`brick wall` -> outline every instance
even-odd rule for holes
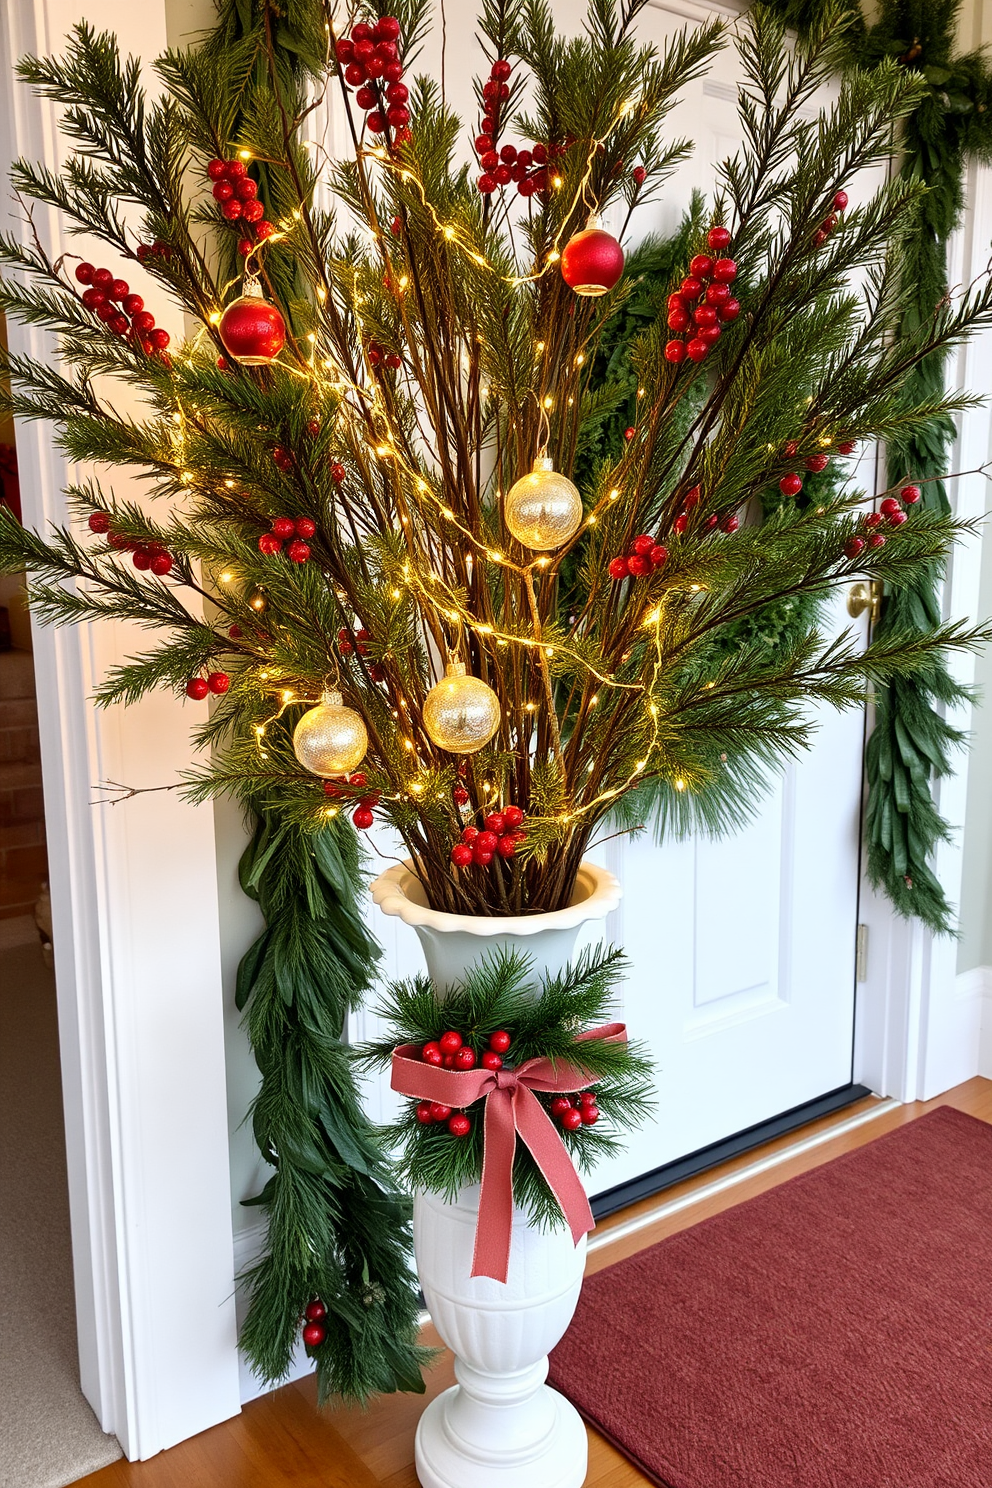
[[[28,651],[0,652],[0,918],[32,913],[47,871],[38,729],[32,657]]]

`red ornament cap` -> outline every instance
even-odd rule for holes
[[[595,297],[605,294],[617,284],[624,269],[624,252],[618,240],[601,227],[597,216],[591,214],[585,229],[575,234],[566,245],[561,255],[561,272],[565,281],[578,296]]]
[[[225,349],[235,360],[244,365],[264,365],[276,360],[285,343],[286,331],[284,319],[277,306],[265,300],[261,286],[257,279],[246,278],[243,295],[228,305],[222,314],[218,329]]]

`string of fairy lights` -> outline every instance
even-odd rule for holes
[[[278,357],[280,370],[310,382],[319,399],[331,395],[353,440],[365,441],[368,423],[377,431],[377,443],[368,445],[375,457],[395,469],[398,492],[405,486],[414,508],[427,501],[434,510],[434,532],[442,519],[481,562],[499,566],[530,583],[534,573],[554,572],[583,532],[596,524],[601,511],[622,497],[618,485],[606,491],[553,558],[544,551],[524,565],[516,562],[463,522],[421,469],[404,453],[405,435],[396,427],[369,354],[368,328],[361,311],[363,296],[355,291],[348,305],[355,317],[364,382],[353,381],[312,331],[308,335],[308,352],[303,362]],[[556,654],[583,670],[597,687],[643,694],[650,737],[643,754],[622,783],[608,787],[549,819],[565,826],[601,809],[633,786],[646,768],[659,739],[658,706],[651,700],[663,662],[660,603],[648,612],[642,624],[653,637],[655,654],[649,681],[626,680],[593,664],[585,652],[556,637],[553,644],[495,625],[474,615],[456,592],[433,568],[423,578],[412,550],[409,517],[403,512],[401,519],[409,553],[392,598],[398,601],[405,589],[440,622],[457,627],[448,658],[456,656],[462,632],[473,632],[482,643],[501,648],[514,647],[537,654],[543,665]],[[396,175],[404,187],[412,187],[441,241],[514,290],[534,284],[562,261],[561,240],[573,210],[585,203],[596,157],[606,137],[638,103],[633,97],[617,110],[605,134],[589,140],[584,163],[550,246],[530,273],[505,274],[455,223],[444,221],[431,201],[423,181],[407,159],[397,160],[381,145],[360,149],[360,158]],[[259,274],[264,247],[286,242],[303,223],[303,213],[298,208],[278,219],[273,234],[257,245],[245,265],[246,274]],[[277,709],[254,728],[260,757],[268,758],[264,745],[267,731],[291,706],[321,702],[283,687]],[[233,278],[220,288],[221,307],[209,313],[208,325],[217,330],[224,318],[224,302],[238,281]],[[180,466],[185,432],[185,412],[177,399],[176,430]],[[203,324],[189,346],[190,367],[209,334]],[[276,166],[282,163],[244,147],[237,154],[246,164],[255,159]],[[536,399],[544,422],[555,405],[553,392]],[[382,232],[375,231],[391,280],[393,268]],[[423,783],[415,776],[406,786],[414,796],[423,794]],[[397,274],[394,282],[400,298],[409,283],[405,274]],[[403,745],[420,763],[418,746],[407,736]],[[541,341],[535,342],[535,362],[540,360],[546,348]],[[560,191],[564,178],[556,172],[549,185]],[[532,715],[540,705],[528,700],[521,711]],[[326,304],[327,289],[317,286],[318,303]],[[585,350],[575,353],[575,366],[583,366]],[[261,681],[268,681],[267,668],[257,672]],[[593,692],[590,707],[598,705],[598,692]],[[328,806],[325,813],[335,815],[339,807]],[[385,799],[404,799],[403,792]]]

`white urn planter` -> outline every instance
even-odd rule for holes
[[[587,1471],[586,1427],[572,1405],[546,1384],[547,1355],[567,1330],[581,1290],[586,1247],[584,1239],[576,1246],[567,1227],[540,1231],[519,1208],[514,1211],[507,1282],[471,1274],[480,1187],[464,1188],[454,1204],[432,1193],[417,1193],[414,1203],[414,1243],[420,1282],[437,1331],[454,1354],[457,1383],[432,1402],[423,1413],[416,1434],[416,1471],[423,1488],[581,1488]],[[571,905],[559,911],[531,916],[491,918],[454,915],[431,910],[421,885],[409,865],[394,866],[372,884],[373,898],[384,913],[397,916],[418,933],[431,977],[440,991],[462,982],[467,967],[496,949],[520,950],[531,957],[537,973],[561,971],[569,962],[581,926],[604,917],[618,905],[621,892],[617,879],[597,865],[581,865]]]

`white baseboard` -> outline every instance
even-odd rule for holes
[[[262,1382],[253,1374],[243,1354],[239,1354],[240,1392],[242,1405],[278,1387],[304,1377],[314,1370],[301,1341],[297,1345],[289,1371],[277,1386]],[[234,1233],[235,1276],[240,1276],[257,1261],[265,1244],[266,1226],[264,1222]],[[247,1299],[243,1286],[238,1286],[236,1294],[236,1314],[239,1338],[247,1308]]]
[[[992,966],[980,966],[958,975],[956,991],[959,998],[973,998],[982,1002],[982,1011],[977,1074],[985,1078],[992,1079]]]

